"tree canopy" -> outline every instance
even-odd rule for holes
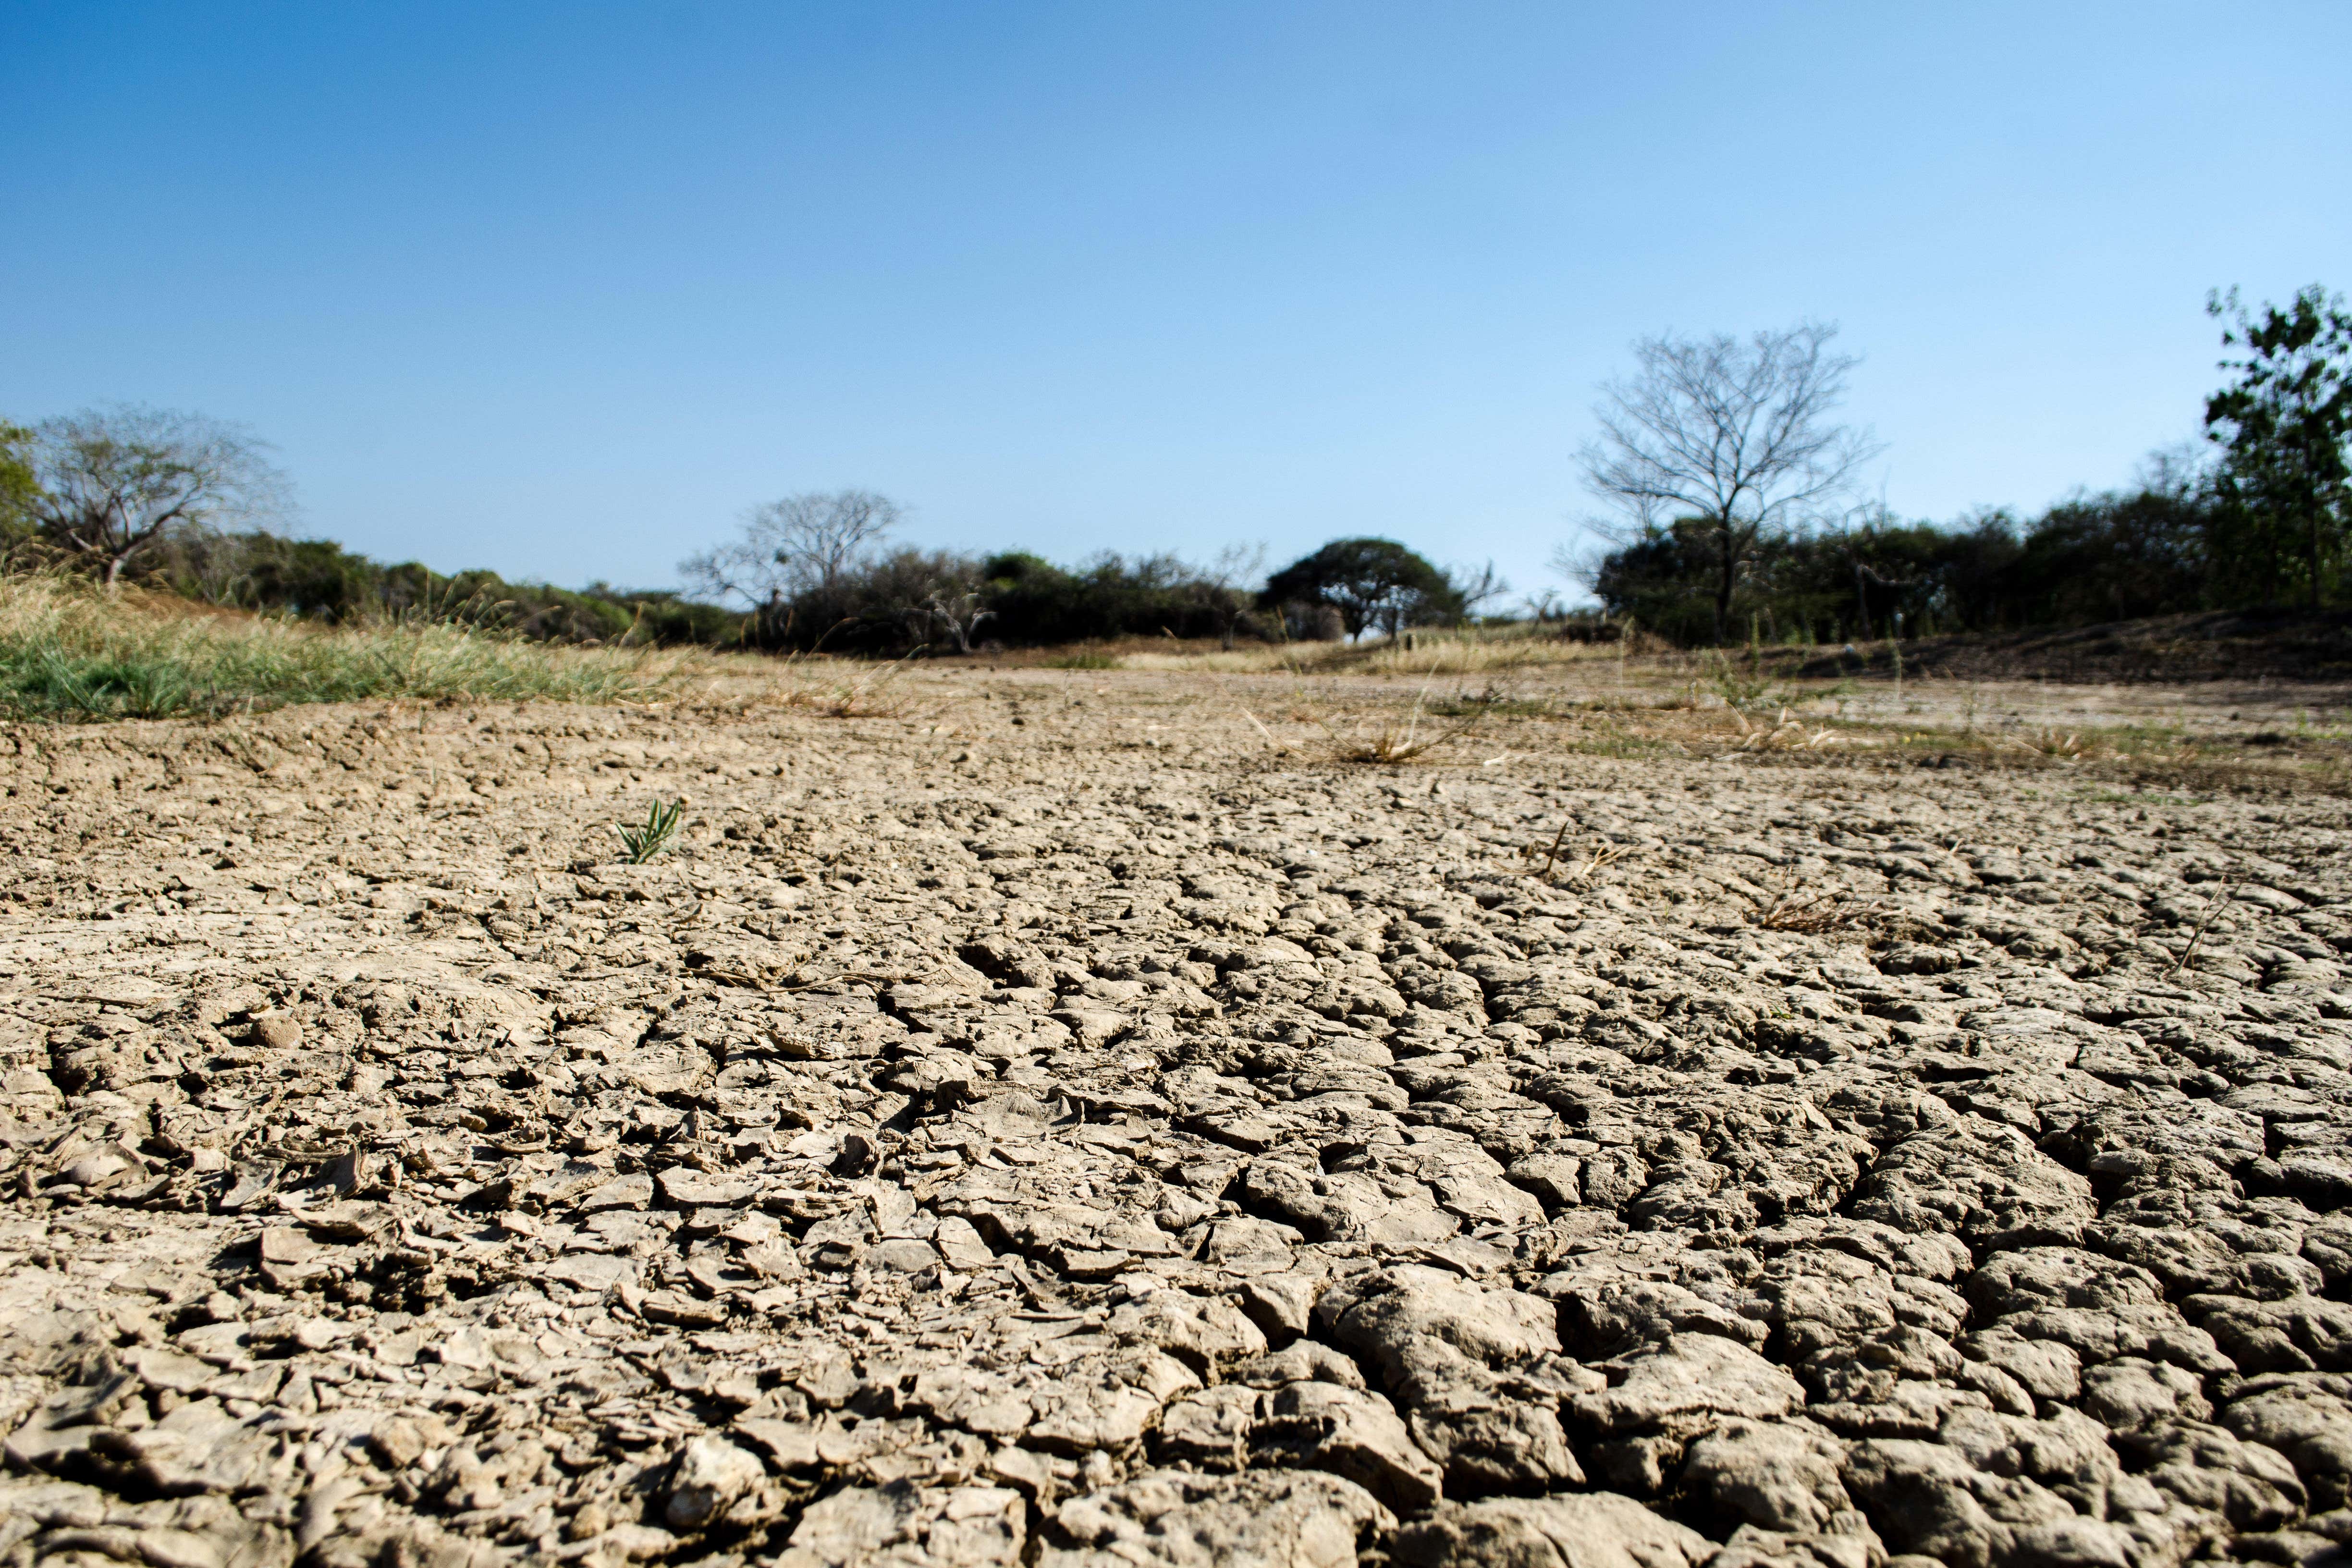
[[[11,543],[32,526],[33,507],[39,491],[33,458],[35,432],[0,420],[0,547]]]
[[[2222,506],[2217,563],[2240,592],[2272,603],[2298,593],[2316,609],[2343,574],[2347,514],[2352,514],[2352,466],[2347,466],[2347,441],[2352,441],[2352,320],[2342,300],[2313,284],[2284,308],[2266,304],[2258,317],[2241,307],[2236,291],[2209,300],[2209,314],[2231,319],[2222,343],[2243,353],[2221,364],[2234,379],[2209,398],[2204,411],[2208,435],[2224,455],[2216,480]]]
[[[43,541],[92,569],[111,587],[128,569],[149,563],[174,536],[231,521],[266,520],[282,510],[286,493],[284,479],[262,458],[265,446],[236,426],[190,413],[122,405],[46,420],[35,430],[31,451],[37,489],[30,510]]]
[[[1335,540],[1270,577],[1262,599],[1272,606],[1296,603],[1329,605],[1339,610],[1350,638],[1374,626],[1391,634],[1415,623],[1455,618],[1462,611],[1462,595],[1446,574],[1423,558],[1393,540],[1363,537]]]
[[[1694,338],[1663,335],[1635,342],[1636,374],[1607,384],[1594,415],[1602,434],[1579,453],[1589,488],[1621,514],[1624,541],[1650,538],[1671,525],[1677,551],[1703,554],[1712,581],[1716,637],[1730,631],[1740,580],[1762,542],[1833,510],[1858,467],[1879,449],[1870,438],[1828,418],[1843,398],[1846,376],[1858,361],[1827,350],[1838,329],[1826,323],[1804,322],[1785,330]]]

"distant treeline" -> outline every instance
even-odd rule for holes
[[[1171,554],[1100,554],[1072,569],[1023,551],[978,555],[896,544],[903,508],[870,490],[803,492],[751,509],[735,537],[679,564],[685,590],[564,589],[472,569],[445,575],[415,562],[385,564],[329,540],[293,538],[270,526],[288,514],[286,479],[265,459],[266,446],[237,427],[196,414],[121,405],[52,418],[28,427],[0,421],[0,570],[71,570],[113,586],[136,582],[210,604],[340,625],[410,620],[478,626],[530,639],[898,654],[918,648],[967,653],[986,646],[1049,646],[1124,637],[1327,638],[1465,618],[1506,589],[1492,570],[1450,574],[1392,540],[1338,540],[1263,579],[1264,550],[1236,546],[1197,566]]]
[[[1108,552],[1071,569],[1023,551],[975,557],[954,552],[904,547],[858,555],[822,579],[772,586],[742,620],[739,641],[767,649],[897,654],[919,645],[944,653],[990,647],[1042,647],[1134,636],[1252,637],[1259,633],[1250,586],[1212,580],[1171,554],[1129,557]]]
[[[913,548],[852,550],[824,576],[775,585],[748,610],[687,597],[677,590],[630,590],[596,583],[580,590],[509,581],[488,569],[443,574],[414,562],[386,564],[329,540],[287,538],[268,531],[185,529],[156,545],[139,578],[206,604],[342,625],[404,619],[476,625],[538,640],[897,654],[919,646],[942,653],[990,647],[1045,647],[1131,637],[1317,640],[1464,617],[1470,603],[1451,577],[1391,541],[1339,541],[1276,575],[1273,596],[1254,575],[1256,557],[1230,552],[1205,567],[1166,554],[1129,558],[1108,552],[1070,568],[1022,551],[981,557]]]
[[[245,532],[189,531],[172,540],[148,578],[200,602],[342,625],[392,618],[479,625],[539,640],[592,643],[719,644],[738,640],[744,616],[723,607],[693,602],[669,590],[622,590],[600,583],[574,591],[541,584],[508,582],[492,571],[475,569],[443,574],[415,562],[384,564],[331,541],[290,539],[258,531]]]
[[[2160,460],[2134,489],[2071,499],[2030,521],[1991,510],[1945,526],[1842,509],[1874,442],[1829,420],[1853,360],[1827,352],[1834,326],[1636,342],[1639,376],[1606,386],[1597,437],[1580,455],[1590,487],[1619,511],[1628,533],[1583,574],[1607,619],[1679,643],[1818,643],[2084,624],[2197,610],[2342,605],[2352,573],[2352,311],[2315,285],[2257,313],[2217,294],[2229,381],[2205,401],[2203,458]],[[1204,564],[1165,554],[1102,553],[1073,568],[1020,551],[982,554],[906,546],[892,538],[905,513],[890,498],[863,489],[802,492],[751,508],[736,536],[679,563],[683,590],[562,589],[474,570],[444,576],[415,563],[386,565],[330,542],[283,536],[286,482],[240,428],[189,413],[118,406],[0,428],[0,563],[63,566],[107,584],[147,581],[207,602],[336,623],[399,616],[479,625],[533,638],[894,654],[1156,637],[1317,640],[1472,621],[1509,590],[1492,570],[1444,569],[1387,538],[1340,538],[1265,576],[1263,550],[1234,546]],[[1616,635],[1580,611],[1562,635]],[[1551,623],[1556,595],[1546,594],[1527,613]]]
[[[856,563],[832,584],[743,610],[689,599],[672,590],[631,590],[597,583],[580,590],[508,581],[488,569],[440,574],[416,563],[385,564],[330,541],[291,539],[258,532],[190,534],[174,541],[145,579],[202,602],[344,625],[391,617],[476,624],[535,639],[864,652],[901,652],[919,643],[952,648],[955,636],[939,619],[957,610],[973,645],[1043,646],[1135,635],[1196,637],[1257,635],[1254,594],[1203,582],[1174,557],[1099,557],[1073,571],[1021,552],[975,560],[947,552],[901,549]],[[950,593],[971,602],[950,606]]]
[[[1948,525],[1904,521],[1881,514],[1843,530],[1767,535],[1757,542],[1734,595],[1727,640],[1836,644],[1889,637],[2082,625],[2183,611],[2276,603],[2279,595],[2260,554],[2239,548],[2227,507],[2202,484],[2164,484],[2071,500],[2028,521],[2006,510],[1986,511]],[[1605,613],[1686,647],[1716,640],[1717,542],[1702,525],[1682,521],[1605,555],[1591,577]]]
[[[390,617],[477,624],[542,640],[895,652],[923,642],[952,647],[953,635],[938,625],[940,608],[958,608],[973,643],[1043,646],[1135,635],[1198,637],[1255,634],[1255,595],[1205,583],[1173,557],[1099,557],[1073,571],[1022,552],[974,560],[950,552],[901,549],[855,562],[831,584],[744,610],[687,598],[676,590],[625,590],[597,582],[581,590],[509,581],[488,569],[440,574],[415,562],[387,564],[327,540],[298,540],[256,531],[183,535],[162,552],[146,579],[202,602],[343,625]],[[944,606],[947,593],[971,598],[968,605]]]
[[[2159,455],[2136,489],[2071,499],[2029,521],[2006,511],[1983,512],[1943,527],[1864,511],[1842,521],[1795,526],[1801,508],[1769,500],[1774,485],[1800,499],[1833,493],[1864,445],[1849,439],[1843,468],[1814,457],[1843,432],[1808,424],[1835,399],[1847,362],[1821,358],[1829,328],[1761,336],[1748,358],[1732,342],[1643,344],[1649,381],[1614,391],[1602,422],[1608,439],[1587,455],[1591,483],[1638,521],[1670,514],[1671,523],[1643,527],[1591,569],[1588,581],[1608,613],[1680,643],[1818,642],[2088,624],[2179,612],[2343,605],[2352,571],[2352,312],[2315,284],[2284,305],[2247,311],[2233,293],[2209,300],[2208,313],[2223,321],[2228,382],[2204,403],[2205,442],[2192,454]],[[1742,419],[1768,403],[1794,457],[1783,458]],[[1761,379],[1769,395],[1745,404],[1742,374]]]

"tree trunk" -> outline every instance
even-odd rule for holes
[[[1727,515],[1719,519],[1721,532],[1721,570],[1714,610],[1716,645],[1722,646],[1725,641],[1736,584],[1738,556],[1735,524],[1730,517]]]

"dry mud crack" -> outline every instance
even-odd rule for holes
[[[1577,1568],[2162,1568],[2191,1559],[2305,1563],[2352,1540],[2351,889],[2341,803],[2123,802],[2043,778],[1563,757],[1389,772],[1268,753],[1238,716],[1171,709],[1149,679],[1005,678],[905,721],[527,710],[310,710],[221,726],[17,731],[6,737],[0,1006],[0,1549],[9,1563],[201,1568],[453,1568],[496,1563],[1577,1564]],[[693,826],[661,860],[615,866],[609,824],[683,794]],[[1851,921],[1757,922],[1757,909],[1852,910]],[[1547,879],[1520,852],[1568,844]]]

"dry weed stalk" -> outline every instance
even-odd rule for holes
[[[1500,694],[1492,688],[1473,701],[1469,713],[1454,725],[1423,735],[1420,730],[1429,688],[1439,671],[1433,663],[1404,725],[1400,729],[1393,721],[1384,720],[1370,735],[1344,736],[1319,715],[1315,720],[1339,745],[1346,760],[1385,765],[1400,765],[1461,739],[1474,730],[1500,700]]]
[[[1596,835],[1590,853],[1580,863],[1570,866],[1563,874],[1563,879],[1573,885],[1585,885],[1601,868],[1622,857],[1625,851],[1623,847],[1612,844]],[[1541,880],[1548,881],[1573,822],[1564,822],[1551,842],[1542,852],[1543,865],[1527,873]],[[1536,846],[1531,844],[1522,847],[1518,855],[1523,861],[1533,860],[1538,853]]]
[[[1765,752],[1779,750],[1818,749],[1834,741],[1836,732],[1825,727],[1808,732],[1803,723],[1793,717],[1785,706],[1780,709],[1778,722],[1769,729],[1750,722],[1736,706],[1729,710],[1742,731],[1742,738],[1735,743],[1733,750]]]
[[[2020,736],[2008,738],[2007,742],[2038,756],[2071,761],[2084,758],[2090,754],[2090,748],[2083,743],[2078,733],[2071,732],[2061,735],[2054,730],[2045,729],[2032,740]]]
[[[1260,735],[1268,748],[1278,755],[1286,754],[1288,750],[1267,728],[1252,710],[1231,689],[1216,669],[1204,664],[1199,671],[1215,689],[1221,699],[1229,701]],[[1176,641],[1173,632],[1162,627],[1163,636],[1172,642]]]
[[[2168,980],[2178,974],[2188,963],[2221,911],[2234,886],[2234,882],[2225,882],[2210,901],[2205,914],[2180,954],[2165,973]]]
[[[1751,893],[1743,889],[1732,889],[1754,906],[1751,923],[1759,928],[1803,934],[1817,934],[1852,925],[1866,911],[1851,895],[1843,889],[1830,889],[1801,895],[1795,885],[1793,868],[1784,868],[1773,886],[1763,894]]]
[[[904,673],[908,662],[924,651],[926,645],[918,645],[898,659],[872,670],[859,679],[845,685],[836,685],[822,695],[800,688],[788,692],[782,700],[788,706],[804,708],[826,717],[844,719],[872,717],[893,718],[902,716],[912,705],[912,696],[890,692],[889,687]]]

